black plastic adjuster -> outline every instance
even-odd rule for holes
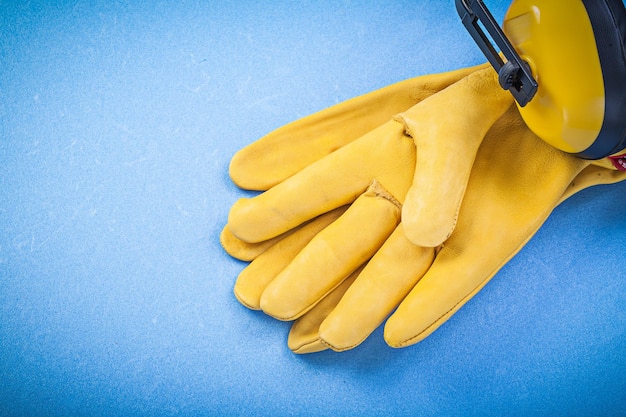
[[[537,82],[533,77],[529,66],[517,53],[489,11],[481,0],[455,0],[457,11],[464,25],[491,64],[498,73],[501,87],[510,91],[520,106],[524,106],[535,96],[538,86]],[[480,21],[507,60],[504,62],[479,24]]]

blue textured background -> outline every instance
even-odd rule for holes
[[[395,351],[384,344],[380,329],[360,347],[350,352],[296,356],[285,347],[289,324],[277,322],[239,305],[232,294],[233,283],[244,264],[227,257],[217,241],[231,203],[245,194],[229,182],[227,168],[230,157],[238,149],[283,124],[346,99],[412,76],[480,63],[484,60],[459,22],[452,1],[197,1],[0,2],[0,415],[319,415],[626,415],[626,277],[624,252],[626,183],[585,191],[558,208],[538,235],[484,289],[438,331],[417,346]],[[507,1],[487,1],[499,20],[505,12]]]

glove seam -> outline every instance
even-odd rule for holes
[[[373,193],[376,197],[380,197],[389,201],[399,209],[401,209],[402,205],[399,200],[395,198],[392,194],[381,185],[380,182],[374,179],[366,191]]]

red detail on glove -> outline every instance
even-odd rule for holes
[[[609,158],[613,164],[616,168],[617,169],[621,171],[626,171],[626,154],[621,154],[623,155],[611,156]]]

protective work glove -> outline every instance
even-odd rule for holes
[[[523,168],[521,173],[526,179],[518,179],[518,169],[508,169],[531,156],[549,163],[561,157],[574,158],[558,151],[534,137],[535,146],[517,147],[515,141],[524,139],[525,132],[518,140],[513,133],[520,128],[515,128],[509,135],[504,148],[498,149],[502,137],[490,132],[478,155],[459,218],[459,226],[446,242],[424,276],[416,269],[405,268],[401,265],[416,247],[401,236],[392,236],[357,276],[350,277],[292,325],[288,340],[289,348],[297,353],[311,353],[327,349],[344,350],[357,346],[399,305],[386,324],[384,335],[386,342],[393,347],[409,346],[422,340],[439,327],[470,299],[526,244],[557,205],[579,191],[594,185],[615,183],[626,179],[626,172],[615,170],[610,164],[588,165],[589,161],[582,161],[583,169],[574,178],[556,203],[550,203],[545,192],[534,198],[532,190],[539,190],[554,177],[551,170],[544,179],[539,179],[530,168]],[[506,157],[498,164],[499,172],[490,168],[489,158]],[[493,195],[499,195],[502,200],[492,200]],[[557,163],[561,167],[574,164]]]
[[[393,117],[470,74],[480,69],[490,68],[488,63],[437,74],[432,74],[415,77],[348,100],[288,124],[272,132],[242,149],[233,156],[229,168],[229,175],[236,185],[243,189],[265,191],[330,153],[387,122]]]
[[[242,189],[265,191],[320,159],[387,122],[395,116],[479,69],[489,68],[488,64],[475,66],[437,74],[431,74],[408,79],[335,105],[291,123],[276,130],[247,146],[234,155],[229,166],[229,174],[233,182]],[[233,237],[227,228],[221,237],[222,243],[235,258],[249,261],[284,237],[283,235],[251,244]]]
[[[318,234],[264,290],[259,305],[266,313],[282,320],[293,320],[305,313],[320,299],[338,285],[344,278],[374,255],[397,226],[404,197],[417,178],[412,176],[418,159],[415,150],[420,141],[442,143],[441,147],[449,152],[438,152],[437,146],[430,146],[431,154],[438,158],[445,168],[448,158],[458,159],[450,151],[454,150],[471,160],[458,163],[461,168],[454,174],[461,180],[446,181],[452,194],[455,217],[477,147],[489,128],[512,102],[510,95],[499,88],[495,74],[491,69],[481,69],[422,101],[397,117],[321,159],[257,197],[239,200],[231,209],[227,229],[238,239],[249,242],[259,242],[273,238],[317,216],[347,204],[351,205],[342,216]],[[425,162],[430,168],[431,177],[421,178],[430,198],[437,194],[433,190],[442,174],[439,165]],[[436,120],[440,128],[431,128],[410,136],[407,133],[416,119],[425,125],[425,120]],[[451,103],[473,104],[464,112],[442,112]],[[444,198],[432,200],[435,214],[448,205]],[[430,262],[434,248],[424,248],[424,259]],[[443,139],[462,137],[451,145]],[[453,227],[454,219],[450,219],[446,227]],[[461,193],[452,192],[455,187],[462,188]],[[433,119],[440,112],[447,116]],[[247,305],[254,307],[252,303],[239,298]],[[495,93],[485,95],[485,91]]]
[[[314,307],[294,323],[288,341],[290,348],[298,353],[314,352],[330,347],[336,350],[345,350],[358,345],[399,305],[398,309],[386,323],[385,339],[391,346],[398,347],[413,344],[430,334],[478,291],[533,235],[556,205],[579,190],[595,184],[616,182],[625,179],[626,173],[591,165],[586,161],[562,153],[539,140],[525,127],[515,108],[511,108],[490,131],[477,157],[461,212],[457,229],[438,254],[431,267],[428,250],[411,244],[397,227],[369,262],[355,271],[333,291],[316,302]],[[293,252],[287,253],[277,244],[255,259],[240,277],[253,282],[259,276],[254,272],[265,270],[264,265],[289,264],[311,238],[314,223],[319,230],[329,224],[330,218],[320,217],[285,238]],[[271,281],[266,275],[256,294],[262,294]],[[334,218],[342,213],[333,213]]]
[[[231,178],[240,188],[265,191],[334,151],[357,139],[390,120],[395,116],[479,69],[489,68],[487,64],[436,74],[425,75],[406,80],[346,101],[291,123],[274,131],[239,151],[232,159],[229,172]],[[260,294],[270,280],[287,265],[288,253],[294,255],[315,235],[339,216],[347,207],[342,207],[324,215],[313,224],[298,227],[278,236],[261,242],[249,243],[234,237],[227,226],[220,237],[223,246],[233,257],[249,262],[280,241],[282,242],[271,251],[277,256],[265,256],[270,260],[276,258],[276,262],[255,262],[243,271],[235,286],[235,293],[241,303],[253,309],[260,309]],[[296,236],[284,239],[297,231]],[[265,277],[269,281],[265,282],[260,277]]]
[[[409,187],[422,189],[422,193],[413,197],[411,217],[427,214],[430,219],[429,227],[424,228],[424,222],[416,222],[409,235],[415,234],[415,230],[421,230],[416,243],[432,247],[439,245],[452,231],[476,151],[486,132],[512,102],[511,96],[499,88],[496,74],[486,67],[472,73],[434,95],[428,97],[394,119],[383,124],[318,161],[313,169],[309,166],[299,172],[296,180],[291,177],[253,199],[241,199],[234,204],[229,214],[228,228],[239,239],[252,243],[264,241],[275,237],[321,214],[343,205],[351,203],[375,180],[394,198],[403,200]],[[234,165],[241,159],[235,156],[230,175],[236,178]],[[291,193],[293,189],[307,190],[307,196]],[[410,137],[407,132],[409,120],[414,129]],[[463,141],[444,140],[463,136]],[[450,112],[449,108],[462,108],[463,111]],[[324,186],[312,187],[322,181]]]

